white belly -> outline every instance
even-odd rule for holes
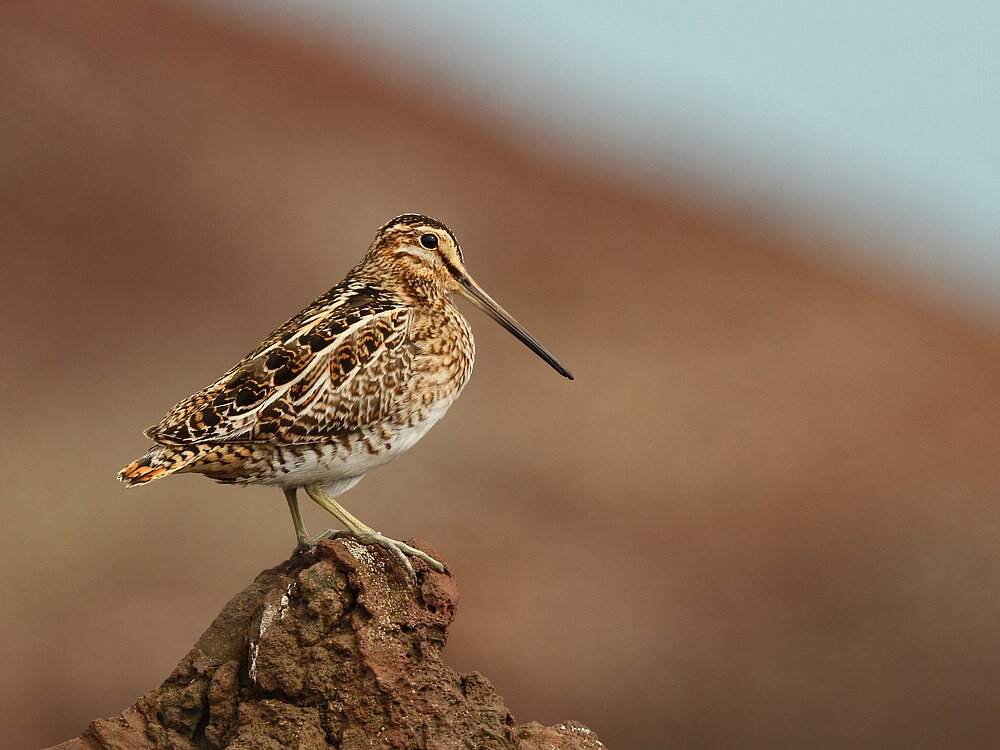
[[[369,435],[368,440],[372,445],[361,439],[352,441],[351,450],[346,450],[342,444],[333,442],[312,445],[307,451],[294,446],[279,448],[283,470],[260,483],[289,488],[320,482],[328,494],[335,497],[351,488],[368,472],[387,463],[407,451],[443,416],[455,398],[440,400],[429,408],[426,418],[410,427],[405,426],[391,428],[392,437],[384,441],[380,435]]]

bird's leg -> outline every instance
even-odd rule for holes
[[[295,529],[298,542],[300,546],[304,543],[307,538],[307,533],[303,522],[298,504],[296,488],[284,489],[285,497],[290,511]]]
[[[295,529],[297,540],[297,544],[292,554],[296,554],[311,550],[323,539],[335,535],[334,530],[326,529],[313,537],[309,537],[306,531],[298,504],[296,487],[284,491]]]
[[[332,514],[345,526],[346,530],[333,533],[334,537],[349,537],[364,545],[377,544],[389,550],[405,567],[411,578],[415,578],[415,571],[406,556],[418,557],[440,572],[444,572],[444,566],[439,562],[422,551],[400,541],[391,539],[372,529],[351,514],[323,489],[320,483],[305,485],[305,490],[316,503]]]

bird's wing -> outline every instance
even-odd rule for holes
[[[320,304],[324,298],[285,324],[217,382],[175,406],[159,424],[148,429],[146,435],[160,443],[182,443],[266,441],[280,444],[308,442],[342,435],[386,419],[394,412],[400,389],[409,379],[415,352],[409,336],[411,310],[392,301],[359,295],[331,307]]]

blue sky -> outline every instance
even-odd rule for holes
[[[565,151],[596,154],[599,160],[642,182],[670,181],[687,173],[725,193],[793,215],[818,216],[854,238],[890,239],[886,262],[897,262],[988,296],[1000,292],[1000,3],[959,0],[950,4],[880,0],[827,2],[624,2],[508,0],[502,3],[449,0],[372,0],[350,3],[329,0],[251,0],[264,13],[300,13],[313,35],[350,33],[361,44],[389,45],[410,76],[430,76],[480,105],[504,125],[557,136]],[[201,0],[216,5],[247,8],[250,0]]]

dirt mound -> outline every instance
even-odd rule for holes
[[[58,750],[169,748],[176,750],[277,748],[400,748],[476,748],[529,750],[547,748],[594,750],[604,747],[590,730],[572,721],[550,728],[534,723],[518,726],[490,683],[480,673],[458,674],[440,659],[458,603],[458,588],[450,573],[439,574],[417,559],[418,580],[414,585],[386,551],[343,540],[325,540],[314,553],[300,555],[261,573],[251,585],[234,597],[164,683],[114,718],[95,720],[80,737],[58,745]],[[437,558],[438,553],[422,543],[418,545]]]

